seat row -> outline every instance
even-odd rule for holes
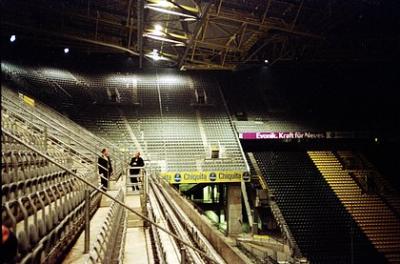
[[[123,258],[124,244],[124,236],[126,233],[126,225],[127,227],[126,218],[126,209],[114,201],[113,201],[107,214],[105,221],[102,226],[101,230],[94,243],[90,251],[89,258],[87,263],[122,263]],[[121,188],[115,198],[123,203],[124,198],[124,194]]]

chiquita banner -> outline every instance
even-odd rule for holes
[[[178,184],[201,183],[220,183],[239,182],[243,181],[248,182],[250,181],[250,175],[248,172],[238,171],[213,171],[205,172],[193,171],[191,172],[164,172],[159,175],[168,182],[172,184]]]

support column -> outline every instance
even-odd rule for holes
[[[240,183],[231,183],[227,185],[227,200],[226,207],[227,235],[229,236],[236,236],[242,232],[242,211],[241,192],[241,188]]]

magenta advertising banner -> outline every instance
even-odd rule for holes
[[[253,140],[274,139],[309,139],[326,138],[326,133],[324,132],[317,132],[319,133],[313,132],[246,132],[238,134],[240,139]]]

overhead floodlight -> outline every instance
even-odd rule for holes
[[[16,35],[11,35],[10,40],[10,42],[14,42],[16,39]]]
[[[189,18],[184,18],[183,21],[197,21],[197,19],[195,18],[187,17]]]
[[[158,53],[158,50],[157,49],[153,49],[152,54],[152,56],[153,60],[157,61],[161,58],[160,57]]]
[[[69,48],[64,48],[64,52],[65,54],[69,53]]]
[[[145,8],[153,10],[159,12],[167,14],[175,15],[180,16],[191,18],[197,19],[196,18],[196,16],[191,14],[188,14],[172,10],[168,9],[167,9],[156,4],[148,4],[144,6]]]
[[[169,60],[168,58],[161,56],[160,55],[157,49],[153,49],[152,52],[149,53],[145,55],[145,56],[149,57],[155,61],[164,60]]]
[[[266,64],[270,63],[269,62],[268,59],[265,59],[264,62]]]
[[[154,30],[159,31],[160,31],[164,28],[159,24],[155,24],[154,26]]]
[[[157,24],[153,26],[155,27],[153,28],[155,29],[151,30],[151,34],[158,36],[165,36],[165,34],[166,33],[162,32],[163,28],[161,25]]]
[[[160,0],[159,2],[154,5],[156,5],[160,7],[166,8],[170,8],[175,6],[170,2],[165,0]]]

